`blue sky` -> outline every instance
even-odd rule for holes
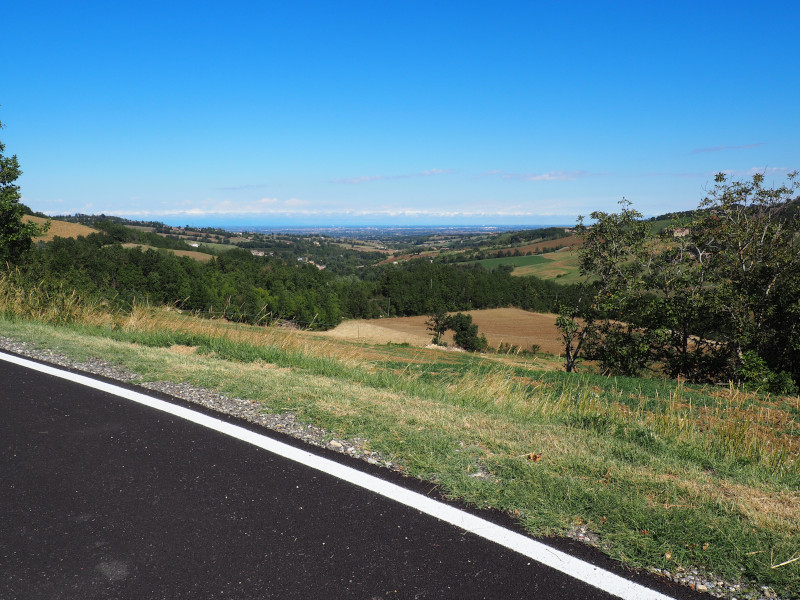
[[[27,2],[8,3],[3,9],[5,59],[0,80],[0,121],[7,154],[17,154],[24,174],[19,180],[26,205],[48,214],[105,213],[183,224],[572,224],[578,214],[615,209],[623,196],[645,215],[695,208],[718,170],[739,178],[763,171],[770,183],[781,184],[787,171],[800,168],[799,2],[497,2],[168,2]]]

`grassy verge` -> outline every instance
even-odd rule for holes
[[[741,578],[769,586],[785,597],[800,597],[800,560],[787,562],[800,555],[800,399],[745,394],[736,389],[695,387],[662,380],[616,379],[539,371],[532,359],[483,357],[401,346],[372,347],[276,328],[260,328],[199,319],[162,309],[137,308],[130,314],[107,315],[98,307],[73,308],[71,322],[55,324],[56,312],[30,310],[23,320],[0,295],[0,335],[26,340],[76,358],[99,357],[140,374],[144,379],[185,382],[260,402],[266,412],[294,411],[302,421],[313,423],[340,437],[358,437],[414,476],[437,482],[446,493],[480,507],[492,507],[513,513],[532,534],[553,535],[584,527],[597,534],[604,551],[630,565],[676,570],[699,567],[731,581]]]

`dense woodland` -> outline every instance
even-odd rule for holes
[[[64,285],[88,297],[99,298],[126,308],[136,301],[174,305],[178,308],[250,323],[280,319],[315,328],[332,328],[344,318],[371,318],[427,314],[439,306],[451,311],[510,306],[540,311],[552,311],[558,302],[570,297],[570,290],[554,283],[531,278],[511,277],[509,267],[490,271],[476,266],[462,267],[419,261],[350,270],[350,274],[337,274],[331,269],[320,269],[312,264],[278,256],[255,256],[245,249],[234,249],[222,252],[205,263],[158,249],[125,248],[122,242],[133,242],[173,249],[190,249],[184,242],[171,240],[153,233],[144,233],[109,222],[95,222],[103,232],[75,239],[57,238],[48,243],[35,245],[17,266],[23,279],[53,286]]]

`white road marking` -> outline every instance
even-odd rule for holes
[[[420,511],[510,549],[574,578],[626,600],[673,600],[672,598],[524,536],[471,514],[379,478],[216,418],[122,387],[0,352],[0,359],[37,371],[67,380],[145,405],[220,432],[296,462],[328,474]]]

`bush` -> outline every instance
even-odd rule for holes
[[[472,322],[472,315],[458,313],[449,317],[447,322],[449,329],[454,330],[454,340],[457,345],[467,351],[474,352],[484,352],[488,347],[488,342],[484,334],[478,335],[478,326]]]
[[[761,391],[765,391],[776,394],[797,394],[798,388],[790,374],[785,371],[776,373],[769,369],[764,359],[753,351],[746,351],[741,357],[740,363],[736,369],[736,374],[746,389]]]

